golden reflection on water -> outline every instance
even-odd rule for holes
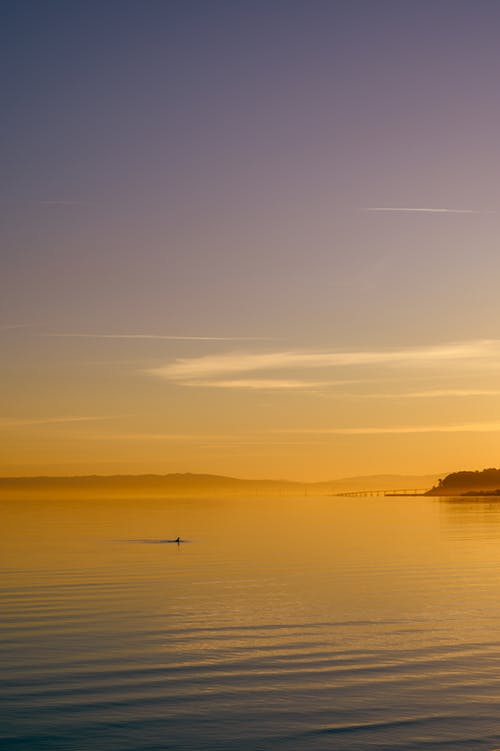
[[[291,614],[302,619],[397,615],[423,612],[434,602],[437,609],[459,582],[463,593],[477,585],[477,566],[486,565],[481,576],[496,583],[496,565],[500,564],[500,504],[481,501],[447,501],[440,499],[405,499],[284,498],[268,500],[106,500],[3,503],[1,541],[2,567],[16,583],[65,580],[71,575],[131,584],[137,580],[163,580],[170,590],[164,596],[188,611],[203,602],[209,613],[227,620],[261,622],[267,619],[286,621]],[[178,535],[189,541],[182,545],[153,545],[153,541],[175,539]],[[125,597],[145,597],[134,588]]]
[[[303,747],[325,751],[333,746],[329,733],[352,733],[352,743],[343,738],[342,751],[356,751],[360,748],[411,749],[416,733],[429,738],[433,749],[446,740],[473,751],[498,745],[490,731],[498,710],[500,649],[500,507],[490,501],[393,498],[282,498],[250,500],[210,499],[47,501],[1,502],[2,599],[6,701],[19,735],[19,717],[31,716],[39,733],[49,724],[53,731],[50,748],[80,747],[63,735],[63,724],[92,748],[98,737],[101,749],[142,750],[142,723],[157,722],[156,741],[160,742],[168,728],[172,749],[237,749],[274,748],[274,738],[288,751]],[[207,721],[212,723],[210,741],[202,733]],[[110,730],[107,702],[117,723]],[[74,724],[79,712],[88,730]],[[181,535],[184,544],[165,543]],[[476,713],[469,712],[472,696]]]

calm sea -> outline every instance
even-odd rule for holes
[[[488,751],[500,747],[500,502],[413,498],[282,498],[248,500],[18,501],[0,503],[1,625],[0,748],[4,751],[164,751],[292,751],[437,750]],[[165,541],[179,536],[188,541],[180,545]]]

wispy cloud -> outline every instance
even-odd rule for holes
[[[457,397],[460,398],[474,397],[493,396],[500,396],[500,390],[472,389],[433,389],[409,392],[354,394],[349,394],[349,396],[355,396],[363,398],[381,399],[416,399]]]
[[[38,203],[44,206],[70,206],[85,205],[87,202],[76,200],[42,200]]]
[[[30,418],[0,418],[0,428],[12,428],[28,426],[55,424],[103,421],[120,419],[125,416],[64,416],[62,417]]]
[[[0,324],[0,332],[4,332],[29,327],[29,324]]]
[[[352,381],[318,381],[296,380],[272,379],[260,379],[255,379],[215,380],[198,380],[191,382],[184,382],[184,385],[209,388],[244,390],[274,390],[278,391],[282,390],[286,391],[295,390],[311,390],[336,385],[340,383],[352,383]]]
[[[75,338],[106,339],[158,340],[199,341],[269,341],[269,337],[263,337],[257,336],[253,337],[237,336],[203,336],[181,335],[169,335],[141,333],[78,333],[65,332],[61,333],[51,333],[43,334],[43,336],[50,337]]]
[[[367,207],[362,209],[362,211],[371,212],[395,212],[418,213],[447,214],[473,214],[492,213],[479,210],[471,209],[439,208],[429,207]]]
[[[438,433],[500,433],[500,422],[485,422],[449,424],[403,425],[317,428],[278,428],[266,431],[257,431],[253,433],[235,434],[173,433],[149,432],[127,432],[112,434],[98,434],[91,436],[93,440],[111,440],[147,442],[163,442],[195,444],[201,446],[240,445],[258,446],[277,445],[308,445],[312,443],[320,445],[329,436],[412,435]]]
[[[173,433],[145,432],[135,431],[137,432],[101,433],[90,436],[91,440],[112,441],[146,441],[161,442],[186,443],[209,442],[221,440],[221,436],[215,435],[210,435],[182,433]]]
[[[97,441],[116,441],[146,443],[168,443],[191,444],[198,447],[209,448],[232,447],[236,448],[247,447],[256,447],[265,451],[265,447],[272,446],[309,446],[313,444],[321,445],[321,439],[317,440],[313,437],[308,435],[304,437],[281,434],[281,437],[277,431],[273,433],[269,432],[263,432],[236,434],[207,434],[134,432],[97,434],[88,435],[84,438]]]
[[[367,435],[400,434],[443,433],[458,433],[463,432],[467,433],[500,432],[500,422],[479,423],[470,423],[439,425],[384,426],[350,427],[339,427],[312,429],[288,429],[272,431],[281,434],[310,435]]]
[[[495,357],[500,363],[500,340],[479,340],[477,341],[391,350],[337,352],[317,352],[285,351],[256,353],[234,352],[191,358],[179,359],[165,366],[148,370],[149,374],[164,378],[172,382],[189,386],[206,386],[208,380],[224,383],[227,376],[243,373],[290,370],[303,370],[349,366],[390,365],[407,365],[432,366],[448,361],[471,361]]]

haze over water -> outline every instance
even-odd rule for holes
[[[281,498],[249,500],[173,500],[5,501],[1,502],[2,608],[1,750],[142,751],[314,750],[359,751],[366,749],[490,751],[500,745],[500,505],[494,501],[435,498]],[[180,545],[163,542],[179,535],[188,541]]]

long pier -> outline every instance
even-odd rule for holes
[[[342,497],[359,497],[382,496],[423,496],[430,488],[418,489],[406,489],[368,489],[342,492],[333,494],[335,496]]]

